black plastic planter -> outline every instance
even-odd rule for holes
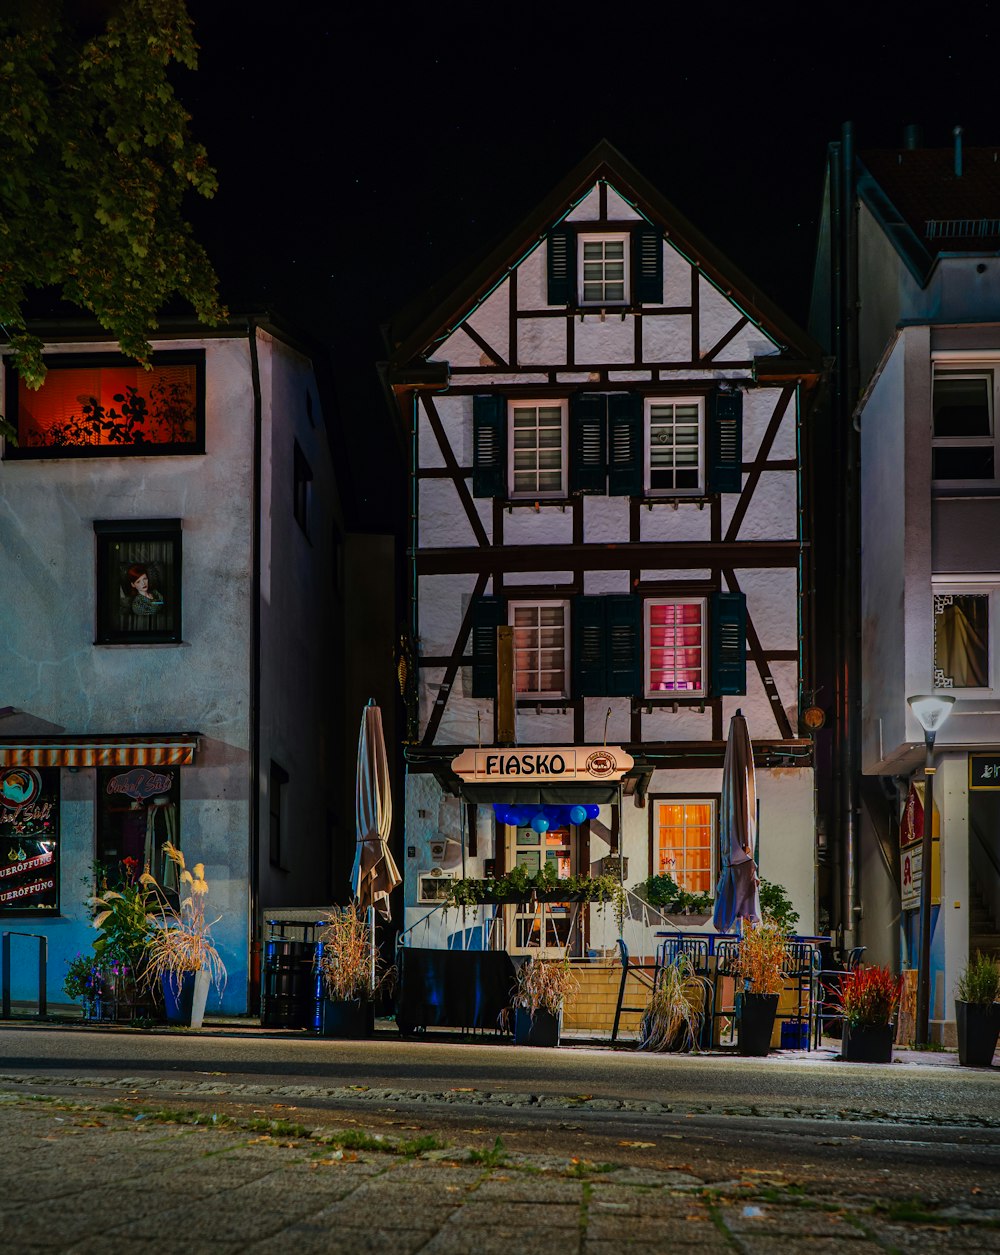
[[[749,1056],[766,1056],[769,1052],[778,1002],[779,995],[744,992],[741,998],[741,1009],[738,1024],[738,1047],[740,1055]]]
[[[1000,1002],[986,1005],[956,1001],[956,1017],[960,1065],[985,1068],[991,1066],[1000,1033]]]
[[[842,1060],[853,1062],[890,1063],[892,1059],[894,1025],[860,1026],[851,1026],[844,1022],[842,1039]]]
[[[542,1047],[557,1047],[560,1041],[562,1014],[554,1015],[542,1008],[537,1009],[534,1014],[522,1008],[516,1008],[514,1036],[515,1045],[522,1045]]]
[[[323,999],[321,1006],[319,1031],[322,1036],[346,1039],[362,1039],[372,1037],[374,1033],[374,1004],[371,1000],[337,1001]]]

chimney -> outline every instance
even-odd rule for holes
[[[909,124],[904,127],[903,143],[904,149],[910,151],[916,150],[922,147],[923,140],[922,129],[918,124]]]
[[[953,130],[954,140],[954,171],[956,178],[962,178],[962,135],[963,127],[956,125]]]

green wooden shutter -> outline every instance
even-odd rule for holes
[[[576,251],[577,239],[575,231],[567,228],[556,228],[549,233],[547,243],[547,300],[549,305],[573,305],[577,304],[576,279]]]
[[[642,396],[636,393],[612,394],[607,398],[608,410],[608,437],[609,459],[608,493],[615,496],[638,496],[642,494],[643,484]]]
[[[740,492],[742,488],[742,419],[743,395],[740,390],[723,392],[717,391],[711,394],[709,401],[709,440],[708,490],[715,492]]]
[[[505,497],[507,493],[507,403],[505,397],[493,395],[476,395],[473,399],[473,497]]]
[[[570,399],[569,427],[570,465],[570,492],[582,494],[605,494],[607,489],[607,398],[599,394],[573,394]]]
[[[746,694],[746,594],[718,592],[711,597],[710,650],[710,691],[712,696],[741,695]]]
[[[506,601],[503,597],[483,596],[474,599],[472,609],[472,625],[471,630],[473,663],[472,667],[473,697],[497,697],[497,627],[506,622]]]
[[[607,604],[608,676],[607,696],[641,696],[643,691],[642,669],[642,603],[640,597],[629,595],[615,595],[604,598]]]
[[[572,600],[572,658],[573,692],[574,697],[605,696],[607,692],[606,598],[597,596],[579,596]]]
[[[633,231],[634,268],[635,282],[634,289],[636,302],[663,305],[663,241],[661,232],[653,226],[645,225],[637,228]]]

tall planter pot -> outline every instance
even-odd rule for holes
[[[562,1011],[557,1015],[552,1014],[543,1008],[539,1008],[533,1013],[519,1007],[515,1009],[514,1044],[541,1047],[558,1047],[560,1040],[562,1021]]]
[[[167,975],[161,978],[167,1024],[198,1028],[202,1027],[211,980],[210,974],[205,968],[196,972],[182,973],[179,983],[175,977]]]
[[[890,1063],[892,1059],[894,1025],[852,1026],[845,1021],[843,1028],[842,1043],[842,1060],[853,1062]]]
[[[321,1004],[319,1031],[321,1036],[345,1039],[360,1039],[369,1038],[374,1035],[374,1002],[367,999],[361,999],[354,1001],[343,1001],[324,998]]]
[[[1000,1003],[995,1002],[989,1005],[955,1001],[959,1056],[960,1065],[975,1067],[991,1067],[1000,1032]]]
[[[744,992],[741,998],[741,1010],[738,1025],[738,1047],[740,1055],[749,1056],[766,1056],[769,1051],[779,997],[779,994],[767,994]]]

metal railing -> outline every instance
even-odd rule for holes
[[[11,938],[15,936],[34,940],[39,943],[38,972],[38,1018],[44,1018],[47,1014],[47,938],[41,935],[9,931],[5,931],[0,942],[0,966],[2,972],[0,982],[0,1018],[11,1019],[10,961],[11,947]]]

